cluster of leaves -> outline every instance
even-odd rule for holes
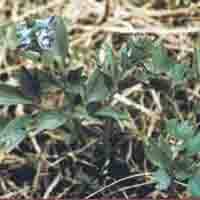
[[[158,169],[153,175],[155,179],[158,183],[157,188],[161,190],[167,190],[172,183],[176,180],[187,182],[187,187],[189,192],[194,196],[200,196],[200,186],[199,165],[199,161],[196,159],[200,150],[200,135],[198,131],[192,125],[189,121],[184,121],[180,122],[176,119],[171,119],[166,122],[166,126],[164,130],[162,135],[157,139],[151,139],[147,142],[146,146],[145,151],[147,157]],[[174,141],[170,143],[170,139]]]
[[[60,71],[60,75],[54,75],[51,73],[46,72],[38,74],[37,80],[26,70],[22,67],[22,74],[20,75],[21,89],[5,84],[1,84],[1,91],[0,104],[8,106],[10,105],[25,104],[35,104],[34,95],[38,94],[40,93],[36,91],[41,89],[48,90],[48,86],[56,88],[62,91],[65,95],[65,101],[62,109],[50,111],[42,111],[34,115],[28,115],[21,117],[15,119],[2,126],[2,132],[0,140],[1,151],[8,153],[13,150],[16,146],[28,136],[30,132],[36,134],[47,129],[54,129],[68,121],[69,129],[84,120],[110,119],[116,121],[128,119],[128,116],[125,110],[117,111],[109,105],[109,103],[114,92],[118,86],[121,76],[126,69],[118,68],[119,63],[115,64],[113,60],[117,60],[117,56],[115,59],[111,48],[107,46],[106,53],[106,58],[104,63],[97,62],[97,64],[91,76],[87,77],[83,72],[83,68],[71,69],[67,71]],[[15,37],[17,45],[15,46],[25,58],[27,58],[26,53],[36,53],[48,60],[45,54],[47,50],[50,54],[51,59],[58,55],[62,58],[63,64],[67,53],[67,43],[63,47],[63,41],[65,41],[61,35],[65,34],[63,23],[59,17],[57,20],[58,28],[55,28],[55,37],[53,42],[54,46],[48,49],[42,48],[37,39],[37,32],[49,27],[49,22],[52,19],[33,21],[29,28],[26,22],[14,27],[16,37]],[[35,61],[35,57],[27,57],[34,61]],[[40,84],[37,83],[39,80]]]
[[[78,129],[82,124],[83,121],[99,121],[108,124],[121,123],[125,120],[129,120],[130,115],[126,106],[113,107],[111,103],[116,92],[121,93],[120,89],[126,79],[133,75],[140,81],[147,80],[150,78],[159,79],[163,76],[167,77],[173,83],[178,84],[186,81],[189,74],[189,67],[185,64],[176,62],[173,58],[169,56],[167,51],[160,42],[153,42],[150,40],[142,38],[135,41],[131,39],[117,53],[108,45],[104,45],[101,49],[97,51],[93,72],[88,76],[82,67],[76,68],[70,67],[66,70],[65,58],[68,51],[68,44],[62,41],[67,41],[67,34],[65,28],[64,23],[60,17],[51,17],[44,20],[38,20],[25,23],[10,28],[9,40],[14,43],[6,48],[14,47],[20,51],[20,55],[38,62],[37,56],[42,56],[42,60],[46,63],[52,63],[53,59],[61,58],[59,64],[63,67],[58,74],[42,71],[38,75],[38,80],[33,79],[30,73],[24,72],[29,78],[22,82],[21,88],[25,88],[26,92],[18,88],[4,84],[0,84],[0,104],[5,106],[21,104],[35,104],[34,98],[34,94],[42,98],[45,93],[41,92],[40,96],[34,87],[40,85],[43,91],[48,91],[48,87],[53,86],[64,94],[64,102],[62,108],[55,108],[52,110],[44,110],[38,105],[40,109],[38,113],[25,115],[11,120],[1,119],[0,124],[0,148],[1,152],[9,153],[19,145],[26,137],[35,135],[41,133],[45,130],[53,130],[62,126],[74,137],[65,137],[69,140],[79,140],[81,136]],[[187,122],[178,122],[176,118],[168,121],[164,132],[182,142],[173,144],[168,143],[169,138],[162,135],[157,139],[148,138],[146,146],[146,156],[159,170],[154,173],[154,178],[158,183],[157,187],[161,190],[168,188],[174,179],[188,181],[188,188],[193,195],[200,195],[199,182],[198,164],[195,160],[195,156],[199,153],[200,139],[199,135],[193,127]],[[46,36],[52,38],[52,44],[48,45],[51,40],[45,41]],[[198,71],[198,58],[196,68]],[[50,37],[47,31],[51,32]],[[31,93],[31,89],[36,91]],[[104,57],[101,56],[102,50]]]

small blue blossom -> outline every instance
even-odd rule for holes
[[[55,21],[55,16],[53,16],[40,20],[35,20],[32,27],[28,27],[27,23],[25,22],[19,23],[16,27],[17,31],[17,35],[19,38],[19,44],[18,48],[25,50],[28,49],[35,51],[43,50],[47,50],[51,49],[55,40],[55,25],[56,19]]]
[[[37,37],[37,41],[39,45],[42,49],[47,50],[51,48],[53,43],[55,40],[55,31],[53,30],[44,29],[36,33]]]

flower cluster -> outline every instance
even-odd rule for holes
[[[40,52],[46,50],[50,50],[52,47],[54,43],[55,39],[55,29],[56,23],[55,16],[51,16],[49,17],[41,20],[37,20],[29,22],[24,22],[20,23],[16,26],[17,34],[19,41],[18,49],[23,50],[29,50],[37,52]]]

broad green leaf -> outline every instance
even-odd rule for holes
[[[189,180],[188,185],[188,191],[191,193],[192,197],[200,197],[200,176],[198,175],[193,177]]]
[[[171,183],[171,178],[166,171],[167,170],[161,169],[159,169],[159,170],[153,173],[152,176],[153,174],[153,178],[157,183],[156,188],[161,191],[163,190],[167,190]]]
[[[176,64],[173,60],[168,54],[167,49],[166,49],[161,45],[163,44],[158,44],[160,45],[155,46],[152,51],[152,63],[149,64],[150,68],[150,72],[151,71],[154,73],[165,73],[169,76],[176,81],[180,81],[184,80],[188,68],[186,65],[182,64]]]
[[[106,108],[101,109],[98,111],[94,113],[95,118],[96,117],[107,118],[113,119],[117,121],[124,120],[128,120],[129,118],[128,114],[125,112],[116,112],[113,108],[109,107],[104,107]]]
[[[57,58],[58,56],[58,62],[59,60],[60,64],[64,65],[66,56],[68,53],[68,39],[67,34],[66,27],[62,18],[57,16],[56,19],[56,23],[55,27],[56,33],[56,37],[54,49],[54,53]]]
[[[149,142],[149,144],[145,145],[145,155],[147,156],[148,160],[150,160],[154,165],[164,169],[170,169],[172,160],[171,159],[160,144],[155,140],[154,139],[150,139]]]
[[[25,139],[31,129],[31,126],[33,122],[33,120],[31,116],[24,116],[15,119],[8,123],[8,124],[0,133],[0,150],[6,153],[8,153],[14,149],[19,144]]]
[[[186,65],[182,64],[175,64],[170,68],[169,73],[170,77],[176,81],[179,81],[184,80],[186,73],[187,69],[188,69]]]
[[[0,118],[0,131],[2,131],[9,122],[9,120],[4,118]]]
[[[42,131],[46,129],[52,130],[57,128],[65,123],[67,119],[66,120],[66,116],[63,112],[55,111],[43,111],[45,112],[41,112],[36,115],[36,121],[35,125],[34,125],[37,131],[35,132],[39,132]]]
[[[32,103],[31,99],[26,97],[15,87],[3,84],[0,84],[0,105],[8,105],[25,104],[32,104]]]
[[[155,46],[152,51],[152,62],[154,69],[153,68],[153,73],[155,73],[168,72],[172,65],[174,65],[173,61],[172,60],[168,55],[167,50],[160,44],[156,46]]]
[[[110,79],[107,75],[102,72],[97,68],[92,74],[89,79],[86,86],[86,100],[88,104],[90,103],[103,101],[112,93],[111,89],[112,85]]]
[[[190,138],[188,139],[190,140],[186,141],[185,147],[187,151],[188,154],[192,155],[197,153],[200,152],[200,134],[197,134],[197,135]]]
[[[173,173],[178,180],[183,180],[183,181],[189,178],[193,175],[197,168],[197,166],[195,165],[193,160],[184,156],[184,157],[177,159],[179,160],[174,160],[173,165]]]
[[[176,137],[177,139],[181,139],[186,140],[192,137],[194,133],[194,130],[190,123],[188,121],[180,122],[176,119],[171,119],[167,121],[166,126],[167,133],[171,135]]]

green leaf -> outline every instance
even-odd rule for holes
[[[104,66],[105,64],[104,69],[105,74],[107,71],[109,74],[110,70],[109,68],[112,68],[115,64],[115,58],[113,52],[112,47],[108,45],[105,45],[105,57]]]
[[[35,126],[37,130],[36,132],[40,132],[46,129],[53,130],[57,128],[65,123],[67,119],[66,120],[66,116],[63,112],[57,111],[43,111],[45,112],[41,112],[36,115],[36,122],[34,126]]]
[[[182,157],[177,160],[174,160],[173,165],[173,173],[178,180],[182,180],[183,181],[191,177],[197,169],[197,167],[194,163],[194,160],[186,157],[186,156]]]
[[[81,120],[93,121],[97,121],[97,119],[93,117],[89,114],[87,109],[83,106],[76,106],[72,116],[74,118],[72,119],[77,119],[83,121]]]
[[[193,127],[188,121],[180,122],[176,119],[171,119],[167,121],[166,125],[166,129],[167,133],[168,133],[173,136],[174,136],[178,139],[182,139],[185,140],[189,139],[194,135],[194,131]]]
[[[117,81],[121,78],[120,75],[121,77],[121,72],[122,72],[119,65],[118,64],[118,59],[116,55],[115,57],[111,46],[107,45],[106,46],[105,51],[106,57],[105,55],[105,60],[103,64],[103,72],[112,78],[112,81],[117,83]]]
[[[33,120],[31,116],[24,116],[15,119],[8,123],[8,124],[0,133],[0,150],[6,153],[8,153],[14,149],[19,144],[25,139],[31,129],[31,127]]]
[[[114,85],[117,86],[118,82],[121,78],[122,73],[123,73],[120,65],[119,64],[119,60],[118,56],[114,54],[112,47],[108,44],[104,44],[102,48],[97,50],[96,55],[97,53],[96,60],[97,66],[99,66],[103,73],[109,77],[112,81],[113,85],[114,88]],[[103,51],[104,53],[104,57],[102,60],[100,52]]]
[[[166,49],[160,44],[159,44],[153,48],[152,53],[152,62],[154,69],[153,68],[153,73],[157,73],[168,72],[172,65],[174,65],[173,61],[172,60],[168,55],[168,53]]]
[[[8,26],[6,23],[6,25],[4,24],[5,25],[0,25],[0,45],[2,48],[5,44],[5,37]]]
[[[188,139],[190,140],[186,141],[185,147],[187,151],[188,154],[191,155],[195,154],[199,152],[200,152],[200,133],[195,136]]]
[[[68,34],[66,30],[66,27],[62,18],[57,16],[56,19],[56,28],[55,26],[56,33],[56,37],[54,49],[54,55],[58,58],[58,62],[63,65],[64,65],[66,56],[68,53]]]
[[[167,49],[166,49],[160,44],[155,46],[152,49],[152,63],[149,64],[149,70],[153,73],[166,73],[170,77],[176,81],[181,81],[185,78],[188,67],[184,64],[176,64],[174,60],[168,55]]]
[[[175,81],[179,81],[184,80],[186,72],[188,68],[189,67],[183,64],[175,64],[173,65],[172,66],[170,70],[169,69],[169,74]]]
[[[111,86],[112,88],[112,86],[110,78],[105,74],[97,68],[92,74],[89,78],[89,79],[86,86],[86,100],[88,104],[90,103],[104,101],[108,96],[112,94]]]
[[[191,193],[192,197],[200,197],[200,176],[198,175],[193,177],[189,180],[188,185],[188,191]]]
[[[129,118],[128,114],[125,112],[116,112],[113,108],[109,107],[104,107],[106,108],[101,109],[98,111],[94,113],[95,118],[96,117],[105,118],[109,118],[117,121],[124,120],[128,120]]]
[[[122,67],[122,69],[127,69],[131,67],[132,67],[132,63],[130,61],[128,54],[128,49],[129,48],[125,47],[121,49],[120,50],[120,63]]]
[[[159,147],[163,148],[162,149],[170,159],[171,158],[173,157],[173,152],[170,147],[170,146],[166,141],[165,139],[161,134],[158,139],[158,143]]]
[[[41,56],[40,55],[39,53],[32,51],[28,50],[30,51],[20,51],[20,56],[24,58],[25,59],[29,59],[33,61],[35,63],[39,63],[40,61]]]
[[[16,26],[13,24],[11,24],[7,27],[6,34],[4,37],[6,41],[7,45],[6,43],[7,48],[13,49],[17,49],[15,48],[17,47],[19,43],[16,32]]]
[[[8,123],[9,121],[9,120],[4,118],[0,118],[0,131],[2,131]]]
[[[15,87],[3,84],[0,84],[0,105],[9,105],[26,104],[32,104],[32,103],[31,99],[30,99],[26,97]]]
[[[171,159],[173,158],[169,157],[169,153],[166,153],[162,146],[154,139],[150,139],[149,142],[149,144],[145,145],[145,154],[150,161],[156,166],[165,169],[170,169],[172,160]]]
[[[153,46],[153,45],[152,41],[146,38],[140,38],[135,41],[131,39],[128,41],[126,47],[121,49],[121,63],[123,67],[123,68],[128,69],[132,68],[133,66],[144,62],[144,60],[150,57]]]
[[[127,43],[126,46],[121,48],[119,54],[119,64],[121,68],[119,69],[121,70],[119,74],[120,74],[120,80],[124,80],[125,79],[132,74],[134,70],[134,74],[137,73],[137,66],[138,64],[142,64],[143,65],[144,63],[151,55],[152,50],[153,46],[153,42],[150,40],[146,38],[140,38],[136,40],[134,40],[130,39]],[[137,77],[137,76],[138,75],[134,76]],[[140,74],[139,77],[141,76]]]
[[[156,188],[161,191],[163,190],[167,190],[171,183],[171,178],[168,174],[164,169],[159,169],[159,170],[153,173],[152,176],[153,174],[153,178],[157,183]]]
[[[195,76],[197,79],[200,75],[200,48],[196,47],[194,53],[194,58],[193,65]]]

